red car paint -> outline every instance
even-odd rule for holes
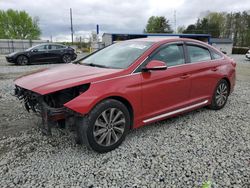
[[[15,81],[16,85],[43,95],[82,84],[90,83],[89,89],[64,105],[66,107],[82,115],[86,114],[99,102],[107,98],[116,98],[127,102],[131,106],[133,113],[133,127],[136,128],[148,123],[154,122],[165,118],[170,117],[198,108],[209,105],[211,101],[217,82],[223,78],[228,80],[230,84],[230,88],[232,93],[235,83],[235,62],[208,44],[194,40],[188,39],[154,39],[135,39],[138,40],[146,40],[153,41],[154,45],[150,48],[131,65],[126,69],[109,69],[96,67],[92,67],[76,64],[70,64],[52,68],[20,78]],[[223,58],[216,60],[212,60],[193,63],[188,63],[178,66],[170,67],[166,70],[134,73],[134,70],[155,50],[164,44],[173,42],[191,42],[213,50],[220,54]]]

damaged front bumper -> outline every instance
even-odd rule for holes
[[[61,120],[65,120],[67,117],[72,116],[72,113],[67,109],[63,106],[56,107],[52,107],[48,105],[48,101],[44,100],[47,98],[45,96],[41,95],[29,90],[16,86],[14,93],[15,96],[24,103],[24,105],[25,109],[29,112],[31,111],[36,114],[42,118],[42,124],[41,129],[42,127],[42,132],[47,135],[51,135],[51,127],[57,122]],[[55,103],[55,101],[50,101],[51,103]]]
[[[57,123],[61,122],[66,119],[73,116],[76,117],[81,116],[81,114],[79,114],[64,106],[64,104],[65,104],[81,94],[82,93],[89,89],[90,84],[82,84],[84,85],[75,86],[70,88],[66,88],[62,90],[51,93],[46,94],[44,95],[28,90],[17,85],[15,87],[14,95],[20,100],[23,102],[25,107],[28,112],[32,111],[42,117],[42,128],[43,132],[47,134],[51,134],[51,126],[57,122]]]

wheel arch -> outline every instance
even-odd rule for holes
[[[231,91],[231,84],[230,80],[226,77],[224,77],[220,80],[224,80],[223,79],[228,83],[230,93],[229,91],[230,94]]]
[[[60,55],[60,59],[63,63],[63,57],[67,55],[69,55],[72,63],[72,54],[71,54],[67,51],[68,52],[64,52],[64,53]]]
[[[15,57],[15,62],[17,65],[17,61],[18,57],[23,56],[25,56],[28,60],[28,65],[30,62],[30,57],[28,55],[24,54],[20,54]]]
[[[108,97],[107,97],[98,102],[97,104],[105,100],[109,99],[113,99],[118,101],[124,104],[127,108],[129,112],[130,116],[130,129],[134,128],[133,127],[134,119],[134,112],[133,108],[131,104],[126,98],[119,96],[110,96]]]

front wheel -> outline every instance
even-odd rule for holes
[[[85,143],[92,149],[100,153],[108,152],[118,147],[124,140],[129,128],[130,124],[130,116],[128,110],[124,104],[119,101],[113,99],[109,99],[97,104],[94,108],[87,116],[83,117],[82,123],[78,123],[77,128],[77,133],[78,137],[77,141],[81,143]]]
[[[209,107],[210,109],[217,110],[222,109],[225,105],[227,101],[228,97],[230,91],[228,82],[224,79],[223,79],[219,81],[214,92],[211,105]]]
[[[18,65],[26,65],[30,62],[29,61],[28,57],[24,56],[25,55],[22,55],[18,56],[16,61]]]

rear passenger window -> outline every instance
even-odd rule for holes
[[[184,58],[183,45],[181,44],[172,44],[163,48],[155,54],[154,55],[151,60],[159,60],[165,62],[167,65],[169,67],[177,65],[184,64],[185,62]]]
[[[58,49],[57,48],[57,45],[51,45],[50,44],[49,49],[54,50]]]
[[[64,46],[58,45],[56,47],[57,49],[61,49],[65,47]]]
[[[223,58],[223,56],[217,52],[213,50],[211,50],[211,53],[213,57],[213,59],[219,59]]]
[[[197,46],[191,45],[187,45],[188,52],[190,59],[190,61],[191,63],[196,62],[211,60],[211,56],[209,50],[205,48]]]

